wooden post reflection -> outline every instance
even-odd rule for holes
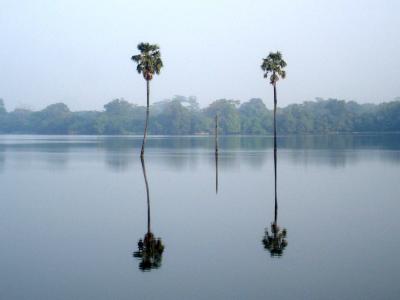
[[[216,173],[215,175],[216,179],[215,186],[216,190],[216,194],[218,194],[218,152],[216,152],[215,155],[215,169]]]

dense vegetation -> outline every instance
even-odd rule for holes
[[[273,133],[273,112],[267,108],[261,99],[252,99],[241,104],[236,100],[219,99],[215,101],[205,108],[200,108],[195,97],[176,96],[172,99],[154,103],[150,108],[150,116],[149,129],[150,134],[166,135],[203,134],[213,133],[213,119],[215,114],[219,114],[219,127],[222,134],[252,134],[257,135]],[[40,111],[33,111],[26,109],[16,109],[7,113],[3,100],[0,99],[0,133],[15,134],[103,134],[111,135],[118,134],[142,134],[145,122],[146,107],[132,104],[122,99],[116,99],[104,105],[104,111],[83,111],[73,112],[63,103],[52,104]],[[360,105],[355,102],[332,99],[326,100],[319,99],[299,104],[293,104],[286,107],[277,109],[277,132],[283,134],[306,133],[352,132],[368,132],[375,131],[379,132],[400,131],[400,99],[391,102],[379,104],[366,104]]]

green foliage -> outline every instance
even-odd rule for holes
[[[98,122],[101,119],[102,115],[100,112],[90,111],[84,111],[80,112],[74,112],[70,117],[70,124],[68,130],[68,134],[80,134],[89,135],[94,133],[92,132],[98,132],[98,134],[104,134],[104,128],[100,129]]]
[[[108,103],[109,104],[104,105],[105,111],[104,117],[102,116],[99,121],[101,125],[104,134],[127,134],[130,132],[133,125],[132,122],[133,120],[131,116],[134,110],[134,105],[128,102],[123,99],[115,99]]]
[[[6,111],[3,99],[0,98],[0,115],[3,115],[7,113],[7,111]]]
[[[240,120],[241,124],[241,133],[246,134],[266,134],[272,130],[272,115],[267,109],[265,105],[260,98],[254,98],[243,104],[239,107]]]
[[[379,105],[374,109],[370,109],[366,112],[360,116],[360,118],[356,119],[354,127],[356,131],[362,131],[366,130],[371,131],[400,131],[400,100],[387,103],[383,103]]]
[[[65,134],[70,133],[68,129],[70,122],[71,113],[68,107],[63,103],[58,103],[47,106],[44,110],[32,114],[33,123],[36,123],[39,133],[46,134]]]
[[[1,133],[32,133],[36,132],[39,133],[36,125],[39,125],[33,120],[32,116],[35,114],[31,111],[26,109],[15,109],[14,111],[10,112],[3,116],[3,119],[0,130]],[[37,131],[32,130],[36,126]]]
[[[3,131],[6,123],[6,120],[7,112],[5,108],[3,99],[0,98],[0,133],[2,133],[2,129]]]
[[[148,81],[152,79],[154,74],[159,74],[163,65],[161,58],[161,54],[159,50],[159,46],[154,44],[144,43],[140,43],[137,47],[140,52],[140,54],[131,57],[132,60],[137,63],[137,72],[142,75]]]
[[[191,115],[189,110],[181,104],[181,102],[177,100],[174,100],[167,103],[164,108],[162,112],[158,114],[154,121],[151,122],[151,124],[155,124],[157,126],[152,130],[157,132],[157,134],[162,134],[166,135],[177,134],[183,135],[191,133]],[[150,132],[152,129],[150,126]]]
[[[283,60],[282,55],[279,51],[275,53],[271,52],[270,52],[268,56],[264,59],[262,63],[261,68],[264,72],[264,78],[268,78],[269,74],[270,76],[270,83],[272,84],[276,84],[276,83],[279,79],[280,78],[284,79],[286,77],[286,73],[284,69],[283,68],[287,65],[285,61]]]
[[[195,97],[176,96],[173,98],[154,103],[151,108],[149,133],[161,135],[214,134],[214,118],[217,113],[219,117],[219,129],[221,134],[244,134],[255,135],[272,134],[273,112],[266,107],[261,99],[252,99],[240,105],[239,101],[223,99],[217,100],[204,109],[200,109]],[[89,111],[71,112],[65,104],[61,103],[53,104],[40,111],[33,111],[25,109],[18,109],[8,112],[4,109],[4,103],[0,100],[0,133],[9,134],[142,134],[146,112],[146,108],[132,104],[122,99],[116,99],[104,105],[104,111]],[[377,105],[371,104],[360,105],[353,101],[348,102],[335,99],[317,99],[317,101],[310,101],[299,104],[293,104],[277,110],[277,126],[279,134],[305,134],[341,132],[389,132],[400,131],[400,100],[394,101]]]
[[[227,134],[240,134],[240,118],[239,113],[237,108],[241,102],[237,100],[233,100],[219,99],[210,104],[204,111],[206,116],[212,119],[218,114],[219,126],[222,133]]]

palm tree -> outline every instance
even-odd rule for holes
[[[271,52],[266,58],[264,58],[262,63],[261,68],[264,72],[264,78],[268,78],[269,74],[270,83],[273,85],[274,91],[274,135],[276,138],[276,112],[277,100],[276,83],[280,78],[284,79],[286,77],[286,73],[283,69],[288,64],[282,59],[282,55],[279,51],[275,53]]]
[[[137,47],[140,52],[140,54],[131,57],[132,60],[137,63],[137,72],[142,75],[146,81],[147,93],[146,121],[145,122],[144,135],[141,150],[141,157],[143,157],[148,125],[149,113],[149,102],[150,86],[150,82],[155,74],[159,74],[163,65],[161,58],[161,54],[159,50],[159,46],[155,44],[144,43],[140,43]]]
[[[278,50],[276,53],[270,52],[266,59],[265,57],[262,63],[261,68],[264,72],[264,78],[268,78],[269,74],[270,82],[273,86],[274,92],[274,157],[275,165],[274,163],[275,183],[275,208],[277,211],[277,197],[276,193],[277,187],[277,156],[277,152],[276,129],[276,114],[277,100],[276,83],[280,78],[284,79],[286,77],[286,73],[283,69],[288,64],[282,59],[282,55]]]

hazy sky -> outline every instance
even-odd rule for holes
[[[165,68],[151,83],[152,102],[176,95],[196,95],[202,107],[219,98],[230,98],[245,101],[253,97],[260,97],[271,107],[272,89],[263,78],[260,68],[261,60],[271,51],[281,50],[288,64],[286,80],[279,82],[278,92],[280,105],[311,100],[317,97],[330,97],[367,102],[389,101],[400,94],[400,0],[356,1],[281,1],[224,1],[213,0],[192,1],[186,0],[150,1],[118,0],[108,1],[58,0],[39,1],[0,0],[0,98],[4,99],[8,109],[23,107],[38,109],[55,102],[64,102],[72,109],[101,109],[106,102],[118,97],[140,104],[145,104],[145,81],[137,73],[130,57],[137,52],[136,45],[142,41],[159,43]]]

